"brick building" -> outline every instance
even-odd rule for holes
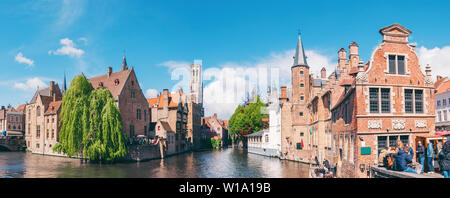
[[[0,132],[1,132],[5,131],[7,134],[11,132],[19,134],[18,132],[22,133],[22,135],[24,134],[25,130],[25,112],[26,112],[25,108],[25,104],[18,106],[16,109],[10,106],[9,105],[7,109],[3,105],[0,109]]]
[[[62,99],[62,94],[58,85],[54,81],[50,81],[49,87],[38,90],[34,95],[29,104],[26,105],[25,138],[27,149],[33,153],[53,155],[60,155],[53,151],[53,146],[58,142],[60,126],[59,125],[59,120],[58,113],[59,115]]]
[[[281,109],[281,159],[286,159],[308,163],[312,163],[316,156],[321,162],[325,157],[327,153],[330,158],[331,143],[329,141],[331,133],[329,108],[330,106],[330,95],[329,80],[326,76],[326,69],[322,68],[320,77],[315,78],[310,72],[310,67],[307,62],[300,34],[299,35],[294,62],[291,68],[291,74],[292,78],[291,85],[291,94],[286,86],[282,86],[280,99],[282,104]]]
[[[358,46],[354,44],[350,45],[350,61],[342,60],[341,53],[338,69],[342,70],[341,75],[335,75],[334,84],[340,84],[339,91],[332,92],[334,101],[332,105],[333,141],[333,156],[338,160],[338,176],[345,177],[368,177],[370,171],[369,167],[377,164],[379,151],[388,146],[392,146],[399,140],[416,148],[416,137],[429,135],[434,133],[435,118],[434,105],[435,90],[431,75],[431,68],[427,66],[424,74],[419,63],[418,57],[415,51],[415,45],[408,43],[408,37],[413,32],[398,24],[394,24],[383,28],[379,31],[383,38],[382,43],[377,46],[370,59],[366,64],[359,60],[358,51]]]
[[[222,143],[222,146],[226,146],[230,144],[230,140],[227,127],[225,126],[225,122],[221,119],[217,117],[217,113],[212,116],[208,117],[203,117],[202,120],[201,126],[202,130],[201,137],[204,141],[208,141],[212,138],[220,138]]]
[[[167,137],[161,135],[158,131],[159,130],[165,129],[165,131],[174,132],[175,136],[175,153],[183,152],[189,149],[189,140],[187,136],[187,128],[188,106],[186,100],[186,96],[181,88],[177,92],[173,93],[169,93],[169,89],[164,89],[162,94],[158,94],[157,98],[151,98],[147,100],[149,104],[149,108],[151,113],[151,126],[155,126],[150,129],[152,136],[156,136],[165,138]],[[168,124],[168,127],[158,128],[157,123],[161,121]]]
[[[150,114],[147,101],[140,87],[133,66],[129,69],[126,61],[126,57],[124,55],[122,64],[121,71],[115,72],[112,71],[112,67],[108,67],[107,74],[91,78],[89,80],[94,89],[101,88],[107,88],[111,93],[116,102],[121,114],[122,120],[123,131],[127,136],[128,140],[131,142],[136,136],[141,135],[149,136],[149,126]]]
[[[413,44],[408,44],[408,37],[413,32],[398,24],[393,24],[380,30],[383,40],[374,51],[369,61],[365,64],[359,59],[358,43],[352,42],[349,47],[349,53],[343,48],[338,51],[338,65],[336,69],[330,76],[326,77],[326,71],[323,67],[320,77],[315,78],[309,72],[309,67],[306,61],[300,35],[292,69],[292,95],[289,95],[285,86],[281,88],[282,114],[282,158],[310,163],[317,157],[321,163],[324,158],[337,164],[337,175],[341,177],[368,177],[370,166],[378,164],[378,154],[381,149],[395,144],[397,140],[401,140],[404,144],[409,144],[415,149],[415,137],[434,134],[435,117],[434,108],[435,87],[431,78],[431,69],[428,65],[423,73]]]

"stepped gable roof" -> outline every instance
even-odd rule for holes
[[[110,76],[107,74],[95,77],[88,79],[92,85],[94,89],[101,88],[99,87],[107,88],[111,93],[115,100],[118,100],[118,97],[121,93],[124,87],[125,83],[133,70],[133,68],[130,69],[132,70],[125,70],[113,73],[112,72]],[[117,81],[115,81],[118,80],[118,84]]]
[[[45,112],[44,115],[55,114],[57,113],[61,106],[62,102],[61,100],[59,101],[50,102],[49,106]]]

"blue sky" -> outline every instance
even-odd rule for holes
[[[196,59],[202,59],[204,69],[217,68],[221,71],[226,67],[254,67],[266,63],[289,69],[297,39],[297,31],[301,31],[305,49],[309,55],[311,67],[318,71],[323,66],[332,69],[337,60],[337,51],[342,47],[347,48],[352,41],[356,41],[360,47],[360,56],[365,61],[369,59],[372,51],[381,40],[378,30],[393,23],[399,23],[413,31],[409,41],[417,44],[421,57],[434,68],[433,72],[448,76],[444,68],[450,60],[450,26],[450,1],[253,1],[206,1],[198,0],[170,1],[121,1],[117,0],[91,1],[82,0],[66,1],[51,0],[29,1],[3,0],[0,9],[0,70],[0,106],[9,104],[16,106],[30,100],[38,84],[45,87],[50,79],[61,83],[65,71],[69,80],[82,72],[89,77],[105,74],[107,66],[112,66],[115,71],[119,70],[125,49],[128,64],[134,66],[143,91],[150,95],[165,88],[171,88],[179,81],[171,80],[171,72],[175,68],[184,67]],[[228,106],[209,104],[206,115],[217,111],[220,117],[227,118],[238,100]],[[213,84],[214,80],[205,81],[205,90],[209,84]],[[281,84],[288,82],[282,80]]]

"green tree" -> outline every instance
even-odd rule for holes
[[[266,104],[261,101],[259,96],[255,97],[253,102],[252,102],[247,106],[243,106],[239,105],[235,110],[234,114],[231,117],[229,121],[229,130],[232,140],[233,144],[238,136],[239,132],[249,130],[249,133],[253,133],[258,131],[264,128],[264,122],[261,120],[268,117],[268,115],[262,113],[261,109],[267,106]]]
[[[122,130],[122,119],[120,114],[120,110],[116,106],[114,98],[108,89],[98,89],[94,90],[88,80],[83,76],[77,76],[72,80],[71,85],[63,99],[61,114],[61,123],[60,140],[53,150],[64,153],[69,156],[82,154],[86,158],[93,161],[114,161],[122,159],[127,156],[126,143],[126,137]]]
[[[83,137],[85,133],[89,130],[89,96],[93,88],[91,84],[84,75],[79,75],[74,78],[71,82],[70,87],[63,98],[60,115],[61,127],[59,135],[59,143],[55,145],[54,150],[60,152],[64,153],[70,157],[72,156],[81,154],[83,149]]]

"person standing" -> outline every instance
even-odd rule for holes
[[[421,141],[418,141],[418,147],[416,149],[416,156],[419,161],[419,162],[422,166],[421,172],[424,172],[424,167],[425,153],[425,149]]]
[[[430,173],[434,173],[433,158],[434,154],[433,156],[433,143],[430,141],[428,144],[426,152],[427,162],[428,170]]]
[[[450,141],[447,141],[444,145],[441,151],[438,156],[439,156],[439,164],[441,169],[444,176],[444,178],[450,178],[449,176],[450,172]]]

